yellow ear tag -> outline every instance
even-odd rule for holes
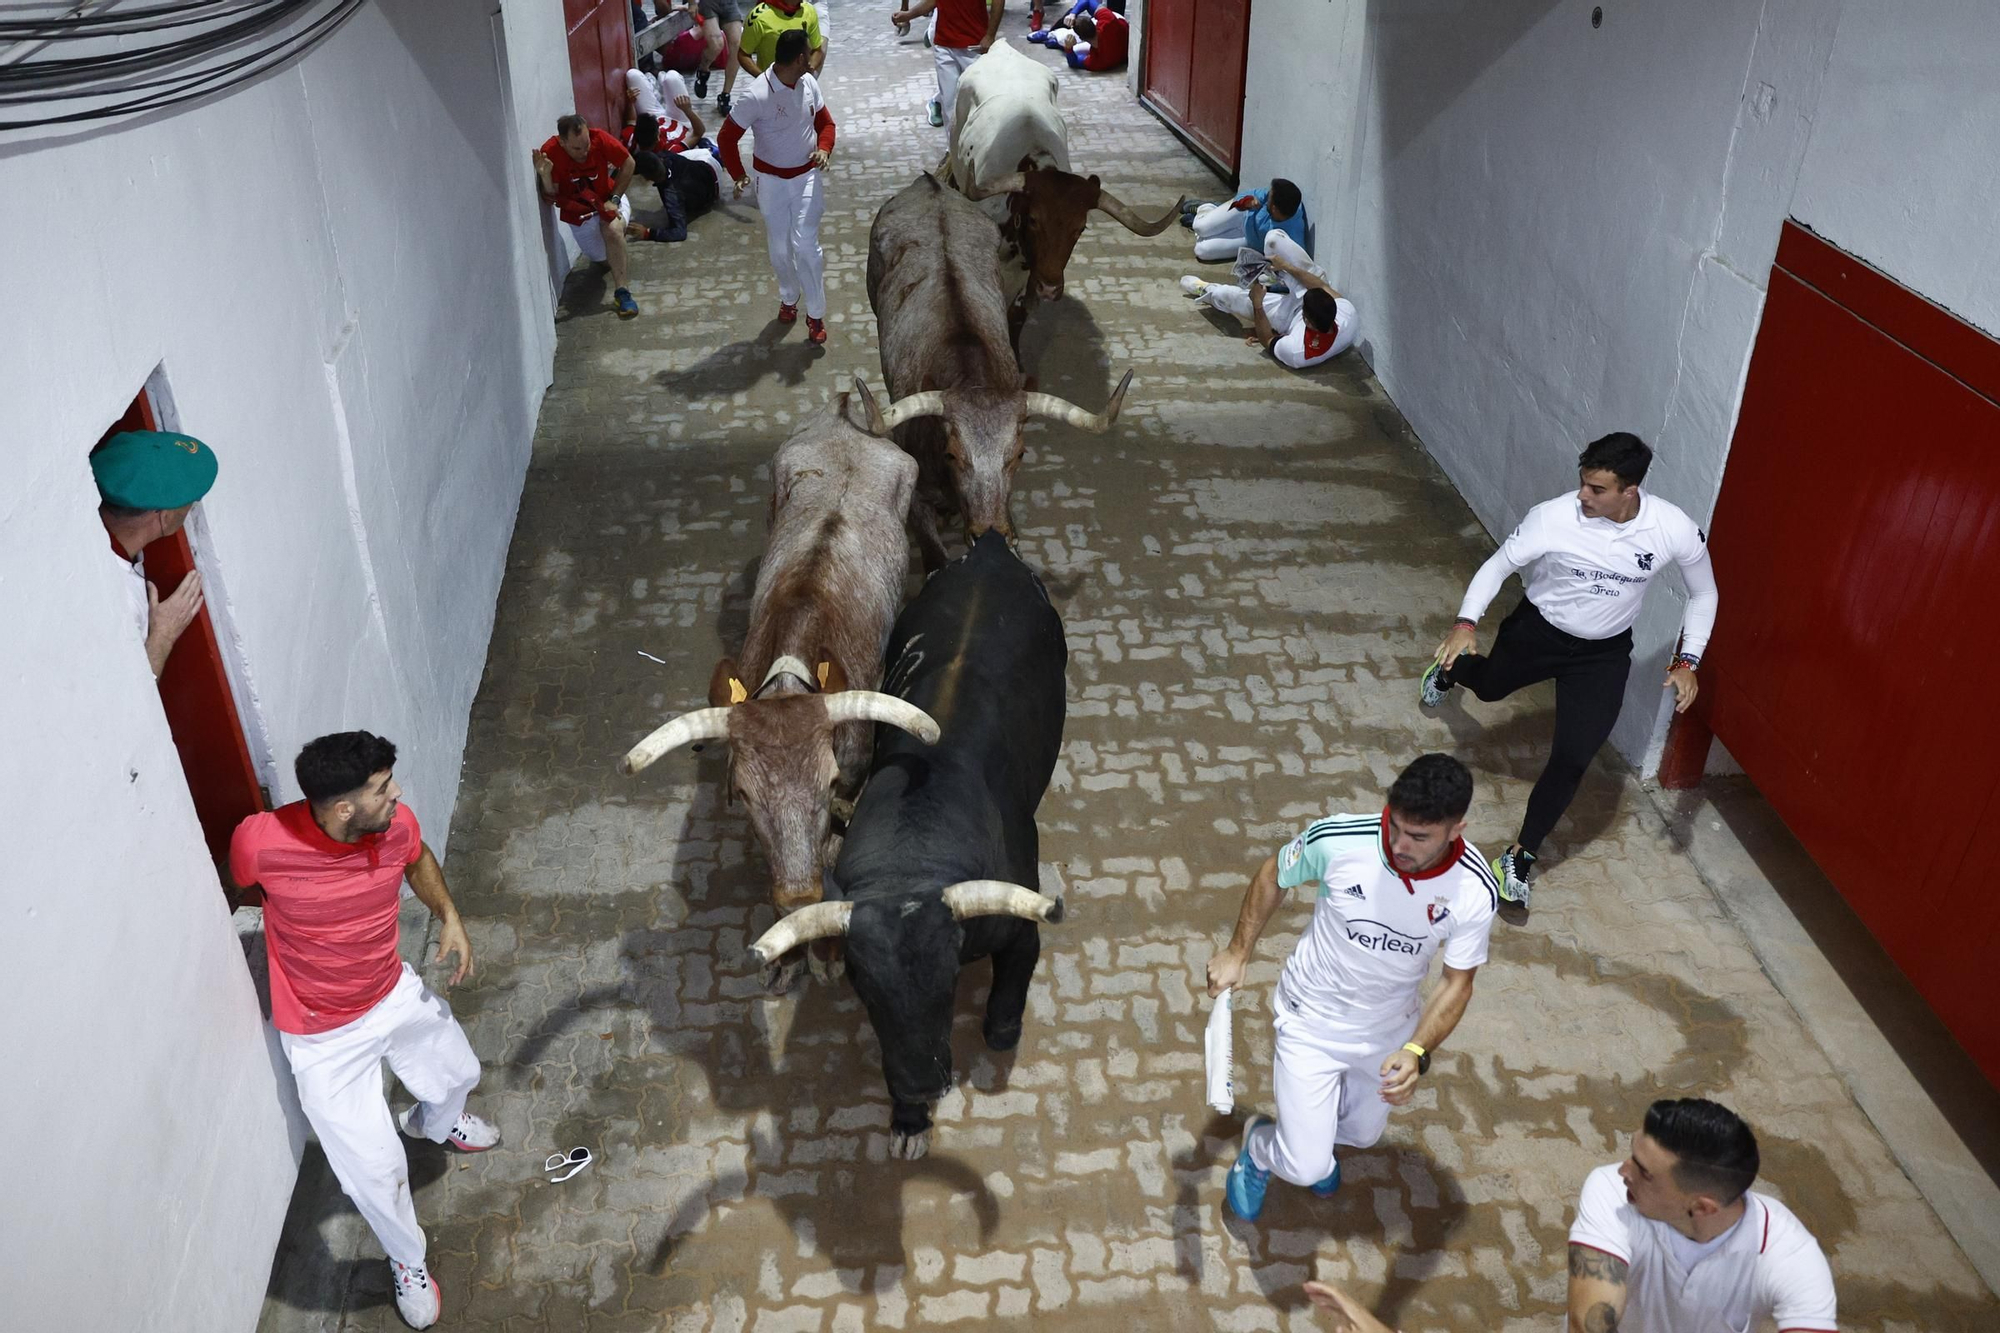
[[[732,677],[729,681],[730,701],[731,705],[743,702],[748,698],[748,692],[740,681]]]
[[[822,662],[817,665],[817,676],[820,689],[825,690],[828,677],[830,663]]]

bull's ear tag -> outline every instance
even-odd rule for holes
[[[731,705],[743,702],[748,698],[747,690],[740,680],[732,677],[728,681],[730,701]]]
[[[819,687],[823,692],[827,683],[830,663],[823,661],[817,665],[816,671]]]

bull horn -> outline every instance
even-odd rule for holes
[[[846,935],[854,906],[850,900],[824,901],[806,906],[780,919],[749,947],[764,964],[770,964],[799,946],[821,938]]]
[[[945,415],[945,396],[942,390],[928,390],[909,395],[893,402],[885,413],[881,414],[883,433],[916,417]]]
[[[1127,370],[1102,414],[1094,414],[1059,397],[1045,393],[1031,392],[1025,394],[1027,413],[1062,421],[1095,433],[1102,433],[1110,428],[1121,410],[1123,399],[1132,381],[1133,373]]]
[[[878,404],[872,392],[863,377],[856,375],[852,381],[854,393],[863,410],[869,432],[878,435],[887,435],[888,428]]]
[[[1025,187],[1027,173],[1017,172],[996,179],[983,187],[975,182],[968,182],[964,189],[965,198],[975,201],[991,197],[1018,192]]]
[[[940,727],[925,711],[896,696],[875,691],[847,690],[826,696],[825,705],[829,721],[835,724],[858,721],[880,722],[895,726],[928,744],[936,744],[940,734]]]
[[[1155,221],[1148,221],[1139,217],[1133,209],[1107,190],[1100,188],[1095,206],[1133,233],[1147,237],[1159,235],[1179,217],[1186,198],[1182,197]]]
[[[621,762],[621,770],[628,775],[637,774],[667,753],[684,745],[726,737],[729,708],[712,707],[684,714],[675,718],[656,730],[628,751]]]
[[[995,880],[975,880],[953,884],[942,891],[943,900],[958,920],[987,915],[1007,915],[1038,922],[1058,923],[1063,919],[1064,907],[1061,899],[1050,898],[1011,882]]]

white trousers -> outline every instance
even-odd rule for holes
[[[1249,214],[1224,203],[1198,212],[1192,226],[1196,236],[1195,253],[1197,259],[1206,262],[1233,258],[1242,246]]]
[[[825,203],[820,171],[816,169],[789,178],[758,172],[757,201],[764,222],[771,265],[777,278],[781,304],[798,304],[803,296],[804,313],[811,319],[824,319],[826,311],[823,253],[819,233]]]
[[[393,990],[369,1012],[337,1029],[310,1035],[280,1033],[282,1046],[293,1070],[302,1107],[338,1180],[390,1258],[415,1266],[424,1263],[427,1242],[416,1221],[404,1144],[384,1094],[381,1072],[383,1059],[421,1106],[412,1126],[434,1142],[443,1143],[480,1076],[480,1063],[448,1006],[405,964]]]
[[[1331,1027],[1295,1010],[1281,991],[1276,1002],[1274,1065],[1276,1124],[1259,1125],[1247,1138],[1253,1163],[1293,1184],[1309,1186],[1327,1177],[1335,1166],[1337,1146],[1368,1147],[1378,1142],[1385,1130],[1390,1108],[1381,1096],[1381,1063],[1413,1034],[1418,1016],[1413,1013],[1384,1028],[1363,1032]]]
[[[960,74],[982,54],[975,48],[947,48],[935,44],[933,51],[939,100],[947,127],[954,123],[957,91]]]
[[[1248,289],[1229,283],[1211,283],[1196,302],[1249,321],[1253,316]],[[1275,258],[1324,278],[1326,273],[1292,238],[1280,231],[1274,230],[1266,235],[1264,250],[1265,257]],[[1267,291],[1264,301],[1265,312],[1274,329],[1282,335],[1297,316],[1303,301],[1302,292],[1275,293]]]
[[[604,220],[601,214],[595,214],[581,223],[567,224],[582,253],[593,263],[607,263],[606,244],[602,229]],[[620,199],[618,223],[621,227],[631,219],[631,207],[629,195]]]

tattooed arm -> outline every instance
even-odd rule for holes
[[[1568,1333],[1616,1333],[1626,1307],[1628,1263],[1609,1252],[1573,1243],[1568,1246]]]

